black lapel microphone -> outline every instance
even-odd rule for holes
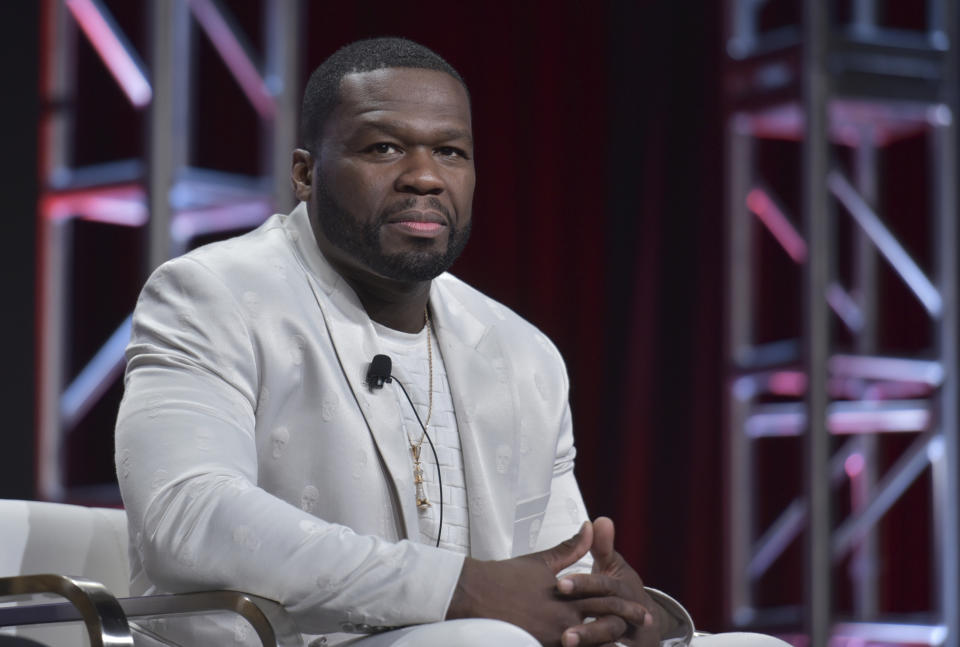
[[[389,383],[393,381],[391,376],[392,366],[392,359],[388,356],[383,354],[379,354],[374,356],[367,371],[366,382],[370,389],[382,388],[385,383]]]

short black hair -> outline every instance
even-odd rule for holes
[[[382,37],[356,41],[339,49],[313,71],[304,90],[299,128],[299,145],[311,151],[321,135],[327,119],[340,100],[340,87],[343,77],[348,74],[400,67],[427,69],[444,72],[455,78],[467,89],[463,78],[446,60],[428,48],[408,39],[393,37]]]

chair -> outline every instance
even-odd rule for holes
[[[237,613],[247,620],[263,644],[280,647],[302,646],[302,639],[293,622],[278,603],[234,590],[137,597],[129,597],[126,516],[122,510],[95,508],[64,504],[0,499],[0,598],[14,598],[17,606],[0,608],[0,634],[7,633],[15,626],[15,635],[31,639],[52,647],[74,647],[78,645],[133,645],[128,619],[221,612]],[[41,593],[57,595],[68,601],[53,603],[24,598]],[[75,621],[83,621],[82,628]]]

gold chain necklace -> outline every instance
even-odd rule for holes
[[[419,439],[415,443],[407,436],[414,462],[413,470],[416,499],[416,504],[419,509],[426,509],[432,506],[424,488],[423,470],[421,459],[421,451],[423,442],[427,434],[427,428],[432,417],[433,395],[433,377],[432,344],[431,338],[432,328],[428,311],[425,307],[424,314],[424,319],[427,338],[428,362],[428,411],[423,426],[423,431]]]

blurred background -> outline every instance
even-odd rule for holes
[[[647,582],[677,596],[704,629],[762,628],[801,644],[885,644],[958,645],[956,294],[956,8],[950,0],[802,0],[468,2],[351,0],[40,0],[0,4],[8,92],[0,107],[5,134],[0,181],[7,204],[0,237],[7,367],[2,393],[6,440],[0,456],[0,497],[117,506],[112,441],[130,313],[144,279],[160,261],[197,246],[248,230],[272,213],[293,206],[288,177],[300,93],[310,71],[338,47],[364,36],[403,35],[435,49],[463,74],[472,94],[478,180],[473,239],[453,272],[530,320],[555,341],[567,361],[578,450],[577,472],[589,511],[616,520],[618,547]]]

